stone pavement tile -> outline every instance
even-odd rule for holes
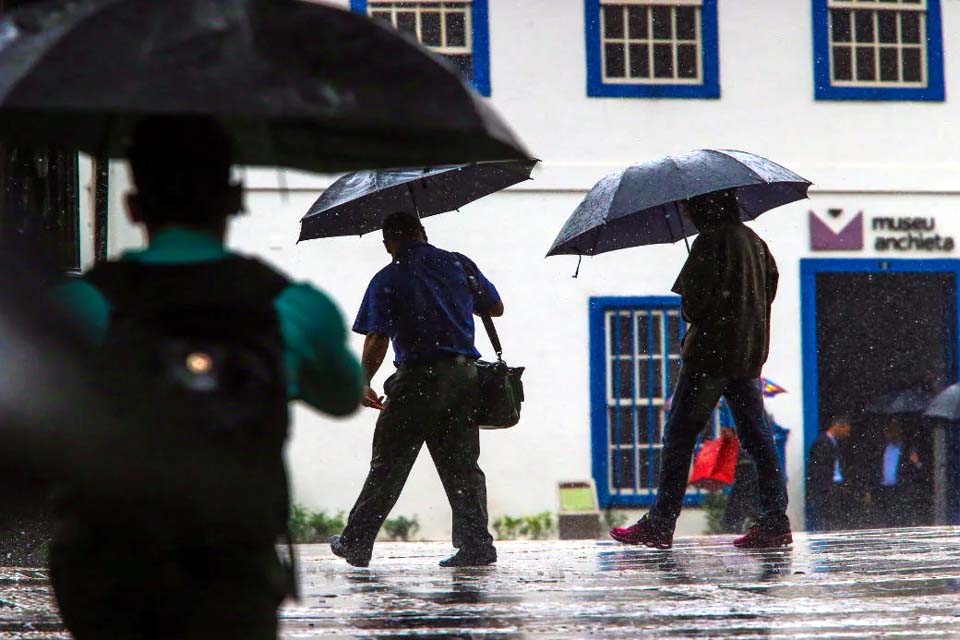
[[[960,638],[960,528],[929,528],[798,535],[791,550],[741,551],[730,546],[730,537],[681,538],[671,552],[624,546],[612,542],[499,542],[500,562],[494,567],[443,570],[435,564],[451,550],[443,543],[378,544],[370,569],[355,569],[331,555],[324,545],[300,547],[304,599],[283,610],[284,638],[336,637],[351,638],[647,638]]]

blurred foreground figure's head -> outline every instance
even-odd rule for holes
[[[725,223],[739,222],[739,209],[734,190],[725,190],[706,194],[688,199],[686,209],[687,216],[699,231]]]
[[[225,231],[227,218],[242,209],[242,184],[231,181],[232,147],[229,135],[215,119],[202,117],[153,116],[143,119],[134,129],[128,154],[135,190],[127,195],[127,204],[132,222],[145,224],[151,234],[171,225],[192,227],[220,234]]]
[[[837,439],[844,439],[849,437],[852,432],[852,427],[849,419],[845,416],[837,416],[832,419],[826,432]]]
[[[413,244],[427,241],[426,232],[419,219],[416,215],[401,211],[390,214],[385,220],[382,228],[384,245],[388,253],[395,257],[397,252]]]

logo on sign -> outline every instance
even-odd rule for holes
[[[855,251],[862,250],[864,246],[864,236],[863,211],[859,212],[850,220],[836,231],[815,213],[810,210],[809,217],[811,251]],[[839,219],[843,214],[843,209],[828,209],[827,214],[834,219]]]

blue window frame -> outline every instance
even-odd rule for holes
[[[396,28],[412,36],[425,46],[458,67],[483,96],[491,96],[488,8],[487,0],[350,0],[351,10],[384,20]]]
[[[941,101],[945,100],[941,8],[939,0],[812,0],[815,91],[815,98],[830,100],[880,100]]]
[[[586,49],[587,57],[587,94],[596,97],[659,98],[720,98],[717,0],[585,0]]]
[[[592,467],[600,504],[604,507],[648,506],[655,497],[660,465],[661,438],[673,386],[680,369],[680,341],[683,328],[679,297],[598,297],[590,300]],[[690,490],[684,502],[698,505],[704,499],[700,491]]]

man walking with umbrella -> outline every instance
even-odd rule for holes
[[[383,242],[393,261],[370,282],[353,329],[366,336],[361,363],[368,383],[363,404],[381,412],[376,425],[370,471],[342,534],[331,539],[331,550],[354,566],[368,566],[377,533],[397,500],[422,446],[426,444],[439,474],[453,512],[453,540],[459,552],[439,564],[449,567],[495,564],[497,556],[487,524],[485,476],[479,466],[479,434],[477,414],[479,400],[473,315],[481,311],[497,318],[505,310],[496,289],[467,257],[431,246],[418,217],[401,211],[388,216],[383,223]],[[392,340],[398,370],[384,384],[386,401],[368,385],[382,364]]]
[[[686,214],[700,233],[672,290],[682,296],[682,313],[689,326],[683,342],[683,367],[676,385],[671,412],[665,430],[662,464],[656,501],[648,514],[631,527],[612,529],[611,536],[618,541],[665,549],[671,547],[675,523],[681,509],[696,439],[720,397],[725,397],[732,412],[742,445],[756,462],[760,497],[760,519],[746,535],[733,541],[737,547],[760,548],[792,544],[790,525],[786,514],[787,498],[784,477],[770,428],[764,418],[760,374],[768,355],[771,305],[776,294],[778,275],[776,264],[765,243],[741,221],[735,192],[726,190],[691,198],[686,203]]]

